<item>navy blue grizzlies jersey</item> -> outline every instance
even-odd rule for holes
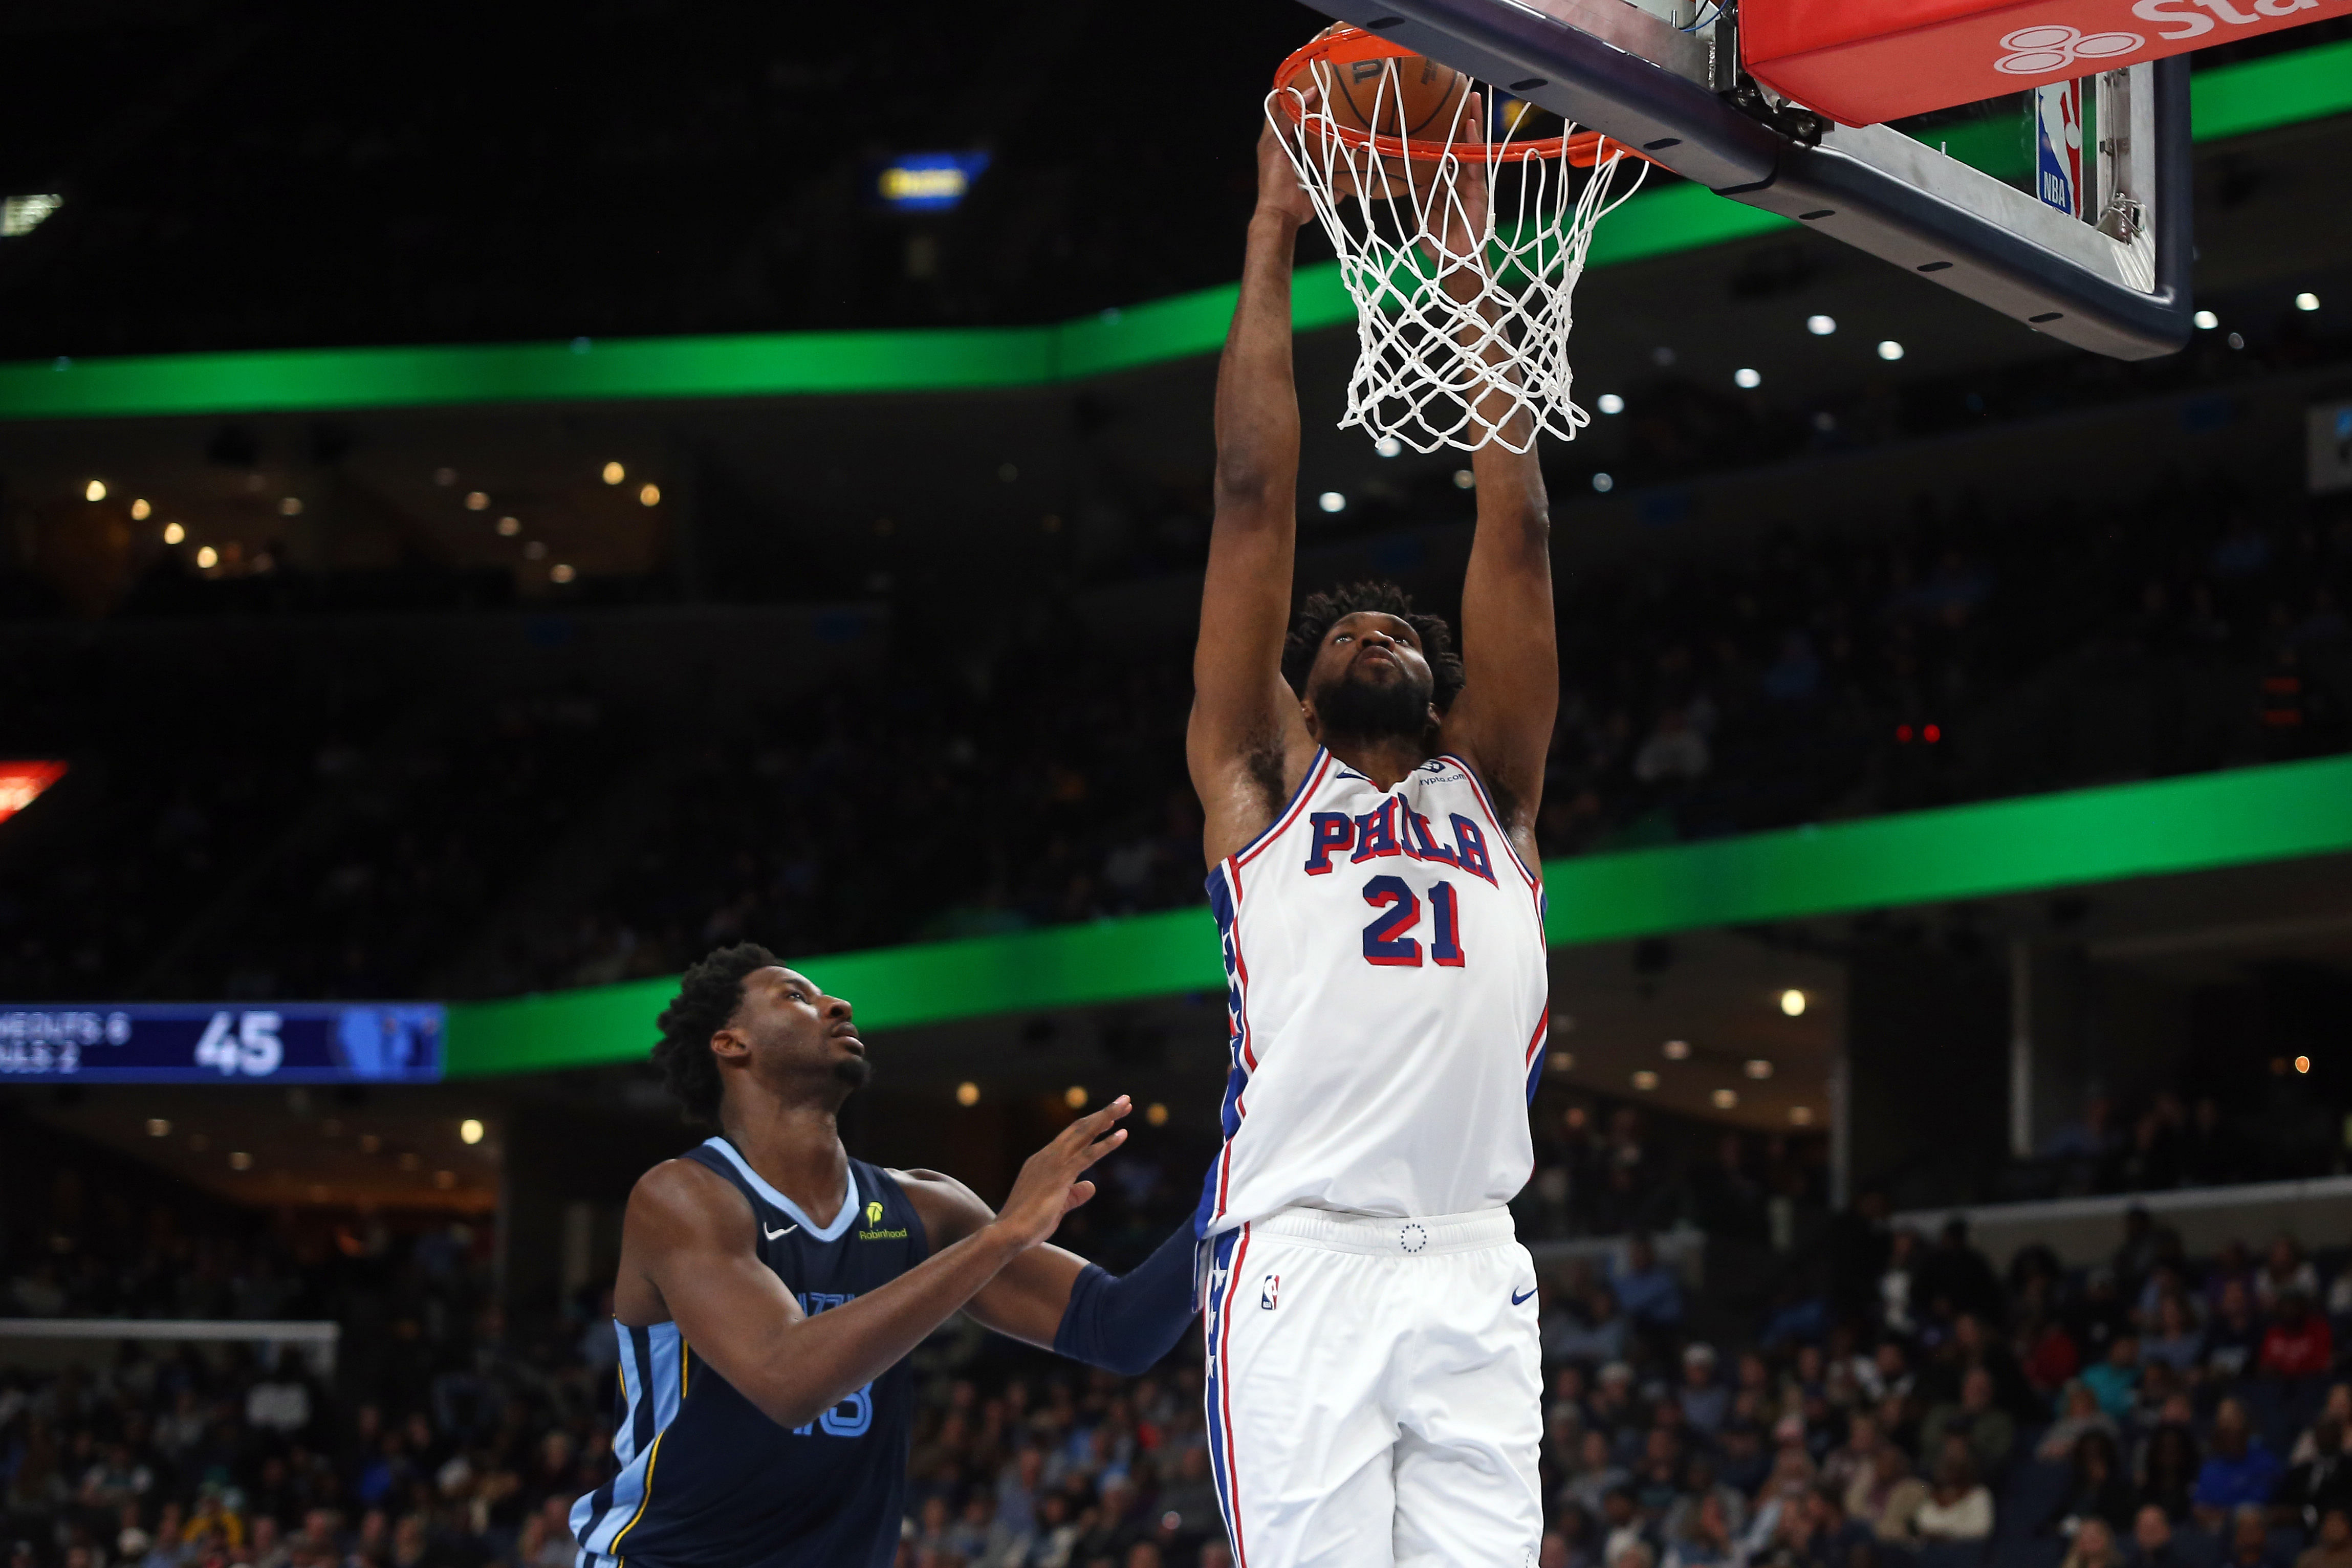
[[[896,1553],[906,1485],[912,1373],[904,1360],[807,1426],[788,1429],[772,1421],[697,1356],[673,1322],[637,1328],[618,1323],[620,1406],[613,1444],[617,1474],[574,1505],[570,1519],[583,1568],[887,1568]],[[685,1155],[730,1181],[750,1201],[759,1230],[758,1254],[812,1317],[877,1288],[916,1266],[929,1254],[925,1229],[899,1184],[874,1165],[850,1161],[851,1194],[831,1224],[823,1227],[761,1177],[724,1138],[715,1137]]]

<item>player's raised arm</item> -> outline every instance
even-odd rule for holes
[[[1462,597],[1460,644],[1466,684],[1446,716],[1442,735],[1445,748],[1469,761],[1494,796],[1505,827],[1528,865],[1538,864],[1534,828],[1559,693],[1558,655],[1549,554],[1549,510],[1528,413],[1501,389],[1489,389],[1477,407],[1481,421],[1498,435],[1473,453],[1477,519]],[[1487,196],[1482,159],[1465,158],[1456,206],[1444,242],[1450,259],[1467,264],[1448,288],[1474,288],[1473,268],[1481,267]],[[1467,348],[1516,381],[1503,345],[1491,339]],[[1475,94],[1466,118],[1474,132],[1482,123]]]
[[[1194,668],[1195,695],[1187,736],[1188,765],[1205,814],[1204,851],[1211,864],[1240,847],[1267,825],[1313,752],[1296,701],[1280,671],[1289,610],[1295,547],[1299,420],[1292,365],[1291,288],[1296,237],[1313,210],[1270,124],[1258,141],[1258,204],[1251,220],[1239,299],[1221,360],[1215,406],[1215,506]]]
[[[814,1317],[805,1316],[782,1280],[757,1256],[754,1234],[760,1221],[728,1183],[692,1162],[670,1161],[642,1178],[627,1207],[624,1242],[624,1295],[632,1268],[654,1291],[692,1349],[769,1417],[785,1427],[805,1425],[891,1367],[1014,1259],[1050,1237],[1064,1214],[1093,1196],[1083,1171],[1127,1138],[1112,1125],[1130,1109],[1125,1097],[1073,1124],[1026,1162],[1002,1214],[887,1284]]]

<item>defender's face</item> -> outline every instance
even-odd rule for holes
[[[743,999],[729,1026],[714,1038],[714,1049],[726,1050],[730,1037],[734,1037],[756,1070],[772,1069],[786,1076],[826,1074],[864,1081],[866,1051],[855,1026],[851,1005],[843,999],[825,995],[812,980],[779,964],[753,972],[742,981]]]

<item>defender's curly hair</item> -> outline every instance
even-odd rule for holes
[[[1306,681],[1326,637],[1336,621],[1352,614],[1372,612],[1391,615],[1407,621],[1417,636],[1433,677],[1433,703],[1441,714],[1446,711],[1465,683],[1461,657],[1454,650],[1452,627],[1444,616],[1413,610],[1411,596],[1396,584],[1369,580],[1310,595],[1304,602],[1286,637],[1283,656],[1282,672],[1294,690],[1304,697]]]
[[[660,1038],[652,1050],[653,1060],[663,1069],[666,1085],[690,1118],[708,1124],[717,1122],[723,1094],[719,1070],[709,1047],[711,1037],[727,1025],[743,1000],[742,982],[747,975],[779,962],[773,953],[759,943],[744,942],[714,951],[684,973],[678,993],[658,1017]]]

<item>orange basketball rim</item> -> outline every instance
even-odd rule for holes
[[[1296,129],[1305,130],[1307,88],[1327,79],[1319,69],[1366,60],[1417,58],[1413,52],[1364,28],[1343,25],[1330,27],[1286,58],[1276,73],[1273,94]],[[1657,163],[1639,151],[1594,132],[1583,131],[1566,135],[1519,142],[1507,138],[1499,151],[1515,159],[1563,159],[1573,167],[1590,168],[1613,154]],[[1383,159],[1402,159],[1433,165],[1443,162],[1457,145],[1450,135],[1441,142],[1354,129],[1325,114],[1318,115],[1317,132]]]

